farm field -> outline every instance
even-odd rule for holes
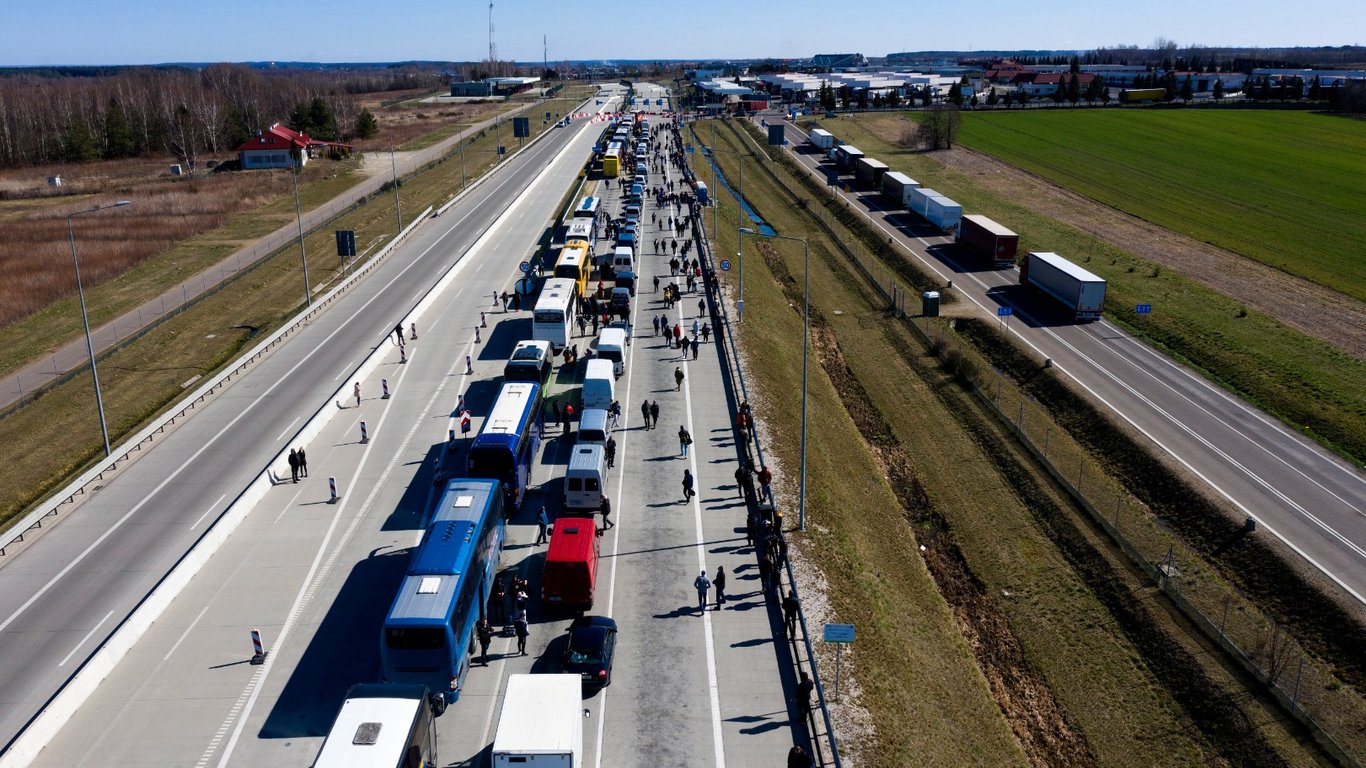
[[[960,141],[1098,201],[1193,238],[1213,244],[1366,301],[1366,246],[1366,198],[1360,194],[1360,180],[1366,173],[1366,122],[1304,112],[1205,110],[1042,110],[964,114]]]

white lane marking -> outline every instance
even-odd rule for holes
[[[274,442],[278,443],[282,441],[292,428],[296,424],[302,419],[302,415],[294,419],[277,437]],[[344,370],[342,374],[346,373]],[[341,378],[339,376],[335,378]]]
[[[381,298],[388,289],[421,261],[422,256],[440,243],[440,238],[401,269],[335,329],[320,341],[296,363],[279,376],[275,382],[256,398],[157,485],[137,504],[131,508],[84,550],[0,624],[0,633],[4,630],[144,506],[164,488],[172,482],[203,453],[261,403],[268,401],[271,393],[283,384],[316,353],[323,348],[370,305]],[[463,255],[451,266],[452,270],[465,262]],[[452,230],[471,215],[471,213],[452,224]],[[508,183],[506,180],[490,191],[495,191]],[[537,180],[548,171],[548,167],[537,176]],[[342,375],[349,375],[353,371],[344,371]]]
[[[712,729],[715,764],[718,768],[725,768],[725,759],[719,700],[719,686],[717,677],[711,614],[703,610],[703,623],[708,679],[708,688],[712,720]],[[692,503],[697,541],[695,547],[699,567],[705,574],[707,570],[706,555],[706,538],[704,533],[700,497],[695,492]],[[686,418],[690,434],[694,426],[690,389],[691,377],[685,374],[684,389]],[[694,479],[694,488],[699,487],[696,451],[690,447],[688,460]],[[678,304],[680,323],[686,319],[682,300]],[[688,359],[685,351],[682,367],[688,369]]]
[[[226,498],[226,493],[224,493],[214,502],[209,507],[195,522],[190,528],[189,530],[193,530],[197,528],[202,521],[213,511],[217,508],[220,503]]]
[[[209,609],[209,605],[206,604],[192,622],[186,628],[164,656],[163,657],[163,662],[169,659],[193,630]]]
[[[325,563],[322,559],[350,498],[344,495],[331,524],[306,575],[274,646],[275,651],[252,678],[243,693],[246,697],[245,704],[232,710],[220,731],[221,735],[235,719],[237,723],[218,763],[219,768],[226,767],[239,740],[261,691],[261,684],[278,658],[288,636],[317,589],[330,572],[340,554],[368,512],[375,498],[394,468],[407,452],[408,445],[425,420],[417,419],[379,478],[373,484],[371,490]],[[565,155],[561,155],[538,174],[521,194],[465,253],[472,254],[495,232],[513,209],[528,196],[527,192],[542,180]],[[376,442],[372,440],[365,448],[360,460],[346,487],[354,488]],[[374,431],[379,434],[395,400],[387,401]],[[429,413],[443,391],[441,387],[437,387],[421,412]],[[199,764],[206,764],[217,746],[217,737],[207,748]],[[456,360],[443,376],[443,380],[452,378],[460,361]],[[469,261],[462,257],[451,269],[462,269]],[[405,365],[399,376],[399,384],[411,368]]]
[[[87,633],[57,665],[59,667],[64,666],[72,657],[91,637],[113,614],[112,609]]]
[[[1281,532],[1261,515],[1255,515],[1248,507],[1168,445],[1081,379],[1069,367],[1054,360],[1054,366],[1122,419],[1133,427],[1247,516],[1256,518],[1261,526],[1360,602],[1366,603],[1366,597],[1346,583],[1343,579],[1320,563],[1296,542]],[[931,244],[925,239],[886,227],[883,221],[864,215],[868,222],[889,235],[896,235],[918,242],[927,250]],[[948,277],[931,258],[912,249],[906,248],[919,261],[947,281]],[[1007,327],[1007,332],[1041,356],[1052,358],[1016,329]],[[1313,516],[1308,516],[1312,522],[1340,541],[1347,542],[1339,532]],[[1265,484],[1262,480],[1243,466],[1233,463],[1233,469],[1253,480],[1254,484]],[[970,293],[959,292],[985,313],[990,314],[988,307]],[[810,171],[814,170],[809,162],[789,148],[788,152]],[[1094,360],[1072,348],[1073,352],[1099,370],[1104,370]],[[1179,428],[1189,431],[1187,427],[1166,414],[1159,414]],[[1032,315],[1017,309],[1017,314],[1027,321]],[[979,286],[986,287],[973,273],[967,273]],[[1056,339],[1061,340],[1051,329],[1045,329],[1046,333]],[[1361,551],[1361,547],[1349,543],[1349,549]],[[835,194],[842,198],[849,196],[837,190]]]

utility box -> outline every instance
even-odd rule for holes
[[[922,293],[922,315],[925,317],[938,317],[940,306],[940,294],[936,291],[927,291]]]

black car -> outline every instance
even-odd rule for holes
[[[585,687],[599,689],[610,684],[617,632],[616,622],[612,618],[601,616],[582,616],[575,619],[570,626],[562,663],[563,671],[567,673],[579,673]]]

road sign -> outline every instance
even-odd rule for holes
[[[531,265],[529,261],[521,261],[519,265],[519,270],[524,273],[529,273],[531,269]]]
[[[720,269],[723,271],[730,271],[731,262],[727,259],[723,259],[720,263]]]
[[[1152,313],[1152,304],[1138,304],[1136,307],[1136,314],[1144,315]]]
[[[353,257],[356,255],[355,244],[355,234],[353,230],[337,230],[335,233],[336,237],[338,257],[343,258]]]
[[[688,144],[685,148],[685,153],[690,154],[694,152],[694,147],[690,144]]]
[[[830,643],[853,643],[855,638],[855,625],[851,624],[840,624],[828,623],[824,625],[824,641]]]
[[[998,307],[997,311],[997,315],[1001,317],[1007,317],[1012,315],[1013,311],[1011,307]]]

